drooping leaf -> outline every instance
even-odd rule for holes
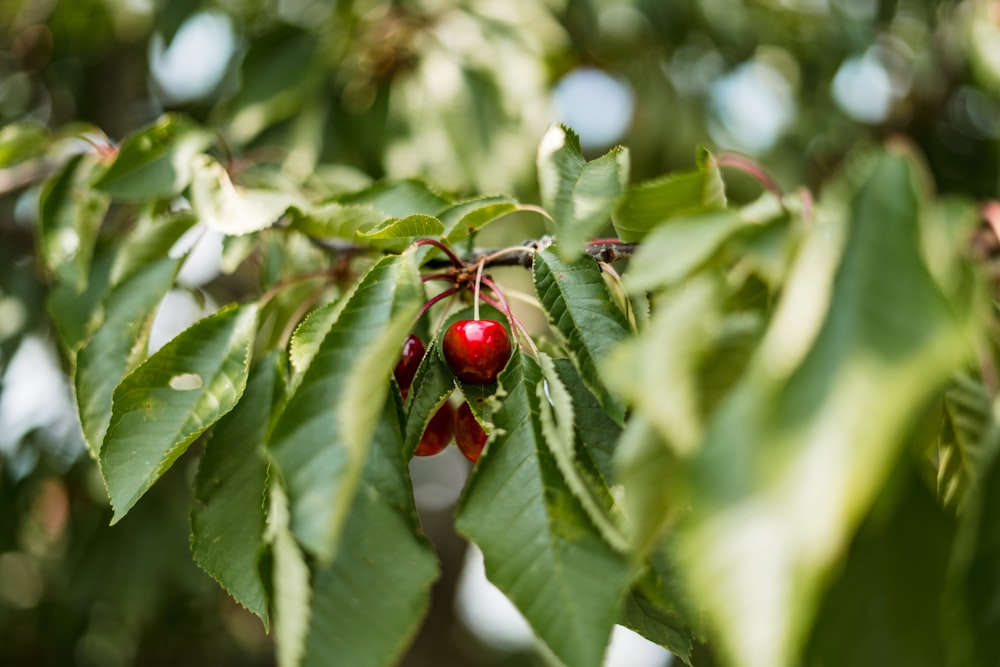
[[[137,201],[160,199],[176,196],[192,181],[192,164],[196,155],[210,144],[212,134],[180,116],[167,114],[155,123],[125,138],[113,163],[94,181],[93,186],[118,200]]]
[[[45,184],[40,197],[38,214],[39,236],[39,253],[46,268],[58,281],[63,282],[79,293],[85,288],[97,234],[110,203],[106,196],[87,187],[86,182],[92,173],[96,164],[92,159],[79,155],[69,160],[60,172]]]
[[[677,529],[678,558],[693,595],[703,603],[719,647],[732,665],[796,665],[822,582],[885,479],[916,411],[964,360],[966,315],[945,300],[924,264],[919,246],[921,194],[908,159],[889,153],[877,153],[864,166],[856,186],[846,190],[848,207],[834,202],[831,209],[849,215],[847,243],[831,283],[821,277],[810,286],[831,284],[827,307],[814,334],[808,316],[784,309],[798,307],[797,297],[787,292],[746,374],[716,412],[691,469],[686,472],[688,494],[678,496],[692,508]],[[788,283],[815,276],[816,266],[798,262]]]
[[[424,236],[437,236],[443,233],[444,228],[440,220],[432,216],[424,214],[415,214],[400,218],[389,218],[377,224],[365,226],[358,232],[361,237],[377,240],[388,239],[409,239]]]
[[[469,236],[488,224],[519,209],[518,201],[510,197],[497,195],[480,197],[458,202],[441,211],[438,217],[443,224],[444,228],[442,235],[449,243],[455,243]]]
[[[112,415],[98,458],[114,511],[112,523],[118,522],[198,436],[234,407],[245,390],[257,322],[257,307],[253,305],[227,307],[197,323],[170,341],[124,378],[114,391]]]
[[[537,158],[541,202],[555,221],[559,252],[563,260],[571,260],[579,254],[582,244],[593,236],[610,221],[611,214],[625,192],[629,175],[629,154],[626,148],[617,147],[598,159],[588,162],[584,159],[578,136],[564,125],[551,126],[540,143]]]
[[[249,188],[234,184],[224,167],[208,155],[194,157],[192,164],[194,178],[191,187],[192,206],[200,222],[209,228],[227,235],[241,235],[258,231],[273,226],[291,207],[303,208],[305,204],[299,196],[284,191]]]
[[[394,255],[383,258],[373,266],[346,300],[274,427],[270,443],[271,451],[284,477],[291,501],[291,529],[305,548],[328,563],[332,559],[364,467],[378,415],[389,387],[389,380],[401,342],[412,325],[424,297],[412,257]]]
[[[697,166],[694,170],[672,173],[654,180],[640,183],[629,188],[613,213],[613,222],[619,238],[626,242],[639,242],[653,229],[671,218],[689,215],[706,210],[723,208],[726,204],[724,185],[718,168],[707,151],[701,149],[698,154]]]
[[[273,355],[258,362],[251,370],[243,397],[233,410],[219,420],[206,445],[194,484],[195,503],[191,513],[191,548],[195,561],[239,603],[261,619],[266,629],[269,625],[267,594],[257,566],[265,543],[267,475],[268,464],[264,449],[272,411],[281,380],[276,360]]]
[[[652,230],[644,239],[630,262],[624,278],[630,291],[648,291],[677,284],[689,276],[701,265],[714,255],[728,238],[745,226],[741,219],[732,211],[718,210],[674,218]]]
[[[134,357],[143,358],[145,353],[138,355],[136,349],[143,339],[142,333],[154,314],[156,306],[171,287],[179,267],[179,260],[162,259],[151,264],[111,291],[103,302],[103,320],[77,354],[73,375],[73,379],[80,420],[87,445],[92,456],[98,457],[112,414],[112,399],[115,388],[132,366]]]
[[[340,547],[332,564],[319,566],[314,577],[313,604],[304,665],[308,667],[339,664],[363,667],[389,667],[394,664],[418,627],[429,605],[429,589],[438,572],[436,556],[429,542],[419,534],[403,449],[395,397],[389,396],[376,433],[369,460],[346,522]]]
[[[631,335],[631,330],[622,312],[613,304],[599,267],[591,257],[583,256],[572,262],[566,262],[555,252],[549,249],[534,253],[533,276],[535,290],[550,322],[563,339],[585,384],[596,396],[610,416],[621,425],[624,419],[624,407],[620,398],[608,390],[601,376],[601,366],[611,349]]]
[[[515,603],[540,639],[564,664],[579,667],[599,667],[612,628],[617,619],[622,600],[634,573],[627,561],[605,542],[565,482],[543,436],[538,388],[542,381],[541,370],[532,359],[518,352],[499,379],[506,395],[494,418],[497,429],[474,469],[458,509],[455,527],[479,546],[484,555],[488,578]]]

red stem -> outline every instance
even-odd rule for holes
[[[443,251],[455,267],[460,269],[464,266],[462,262],[453,251],[441,242],[430,238],[424,238],[416,241],[411,244],[411,247],[418,247],[424,245],[431,245]]]

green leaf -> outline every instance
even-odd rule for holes
[[[678,497],[691,508],[677,529],[678,558],[693,596],[702,602],[721,651],[733,666],[798,664],[798,655],[824,580],[886,478],[917,412],[966,358],[966,315],[944,298],[924,264],[919,246],[921,195],[913,166],[904,157],[880,152],[858,167],[858,186],[846,190],[848,207],[834,201],[828,211],[849,215],[847,244],[832,280],[828,306],[815,333],[796,296],[787,291],[744,378],[718,408],[691,468],[685,474],[688,492]],[[829,284],[804,251],[788,282],[810,280],[813,287]],[[811,233],[824,233],[819,225]]]
[[[520,209],[518,202],[513,198],[505,196],[483,196],[458,202],[440,212],[439,217],[444,227],[442,235],[448,242],[453,244],[469,236],[491,222]]]
[[[588,162],[584,158],[577,135],[564,125],[551,126],[540,143],[537,159],[541,200],[555,222],[560,254],[565,261],[571,259],[579,253],[581,246],[609,222],[613,210],[625,192],[629,174],[629,154],[626,148],[617,147],[598,159]]]
[[[708,152],[701,148],[698,155],[697,166],[694,170],[673,173],[650,181],[631,186],[613,213],[613,222],[619,238],[626,242],[639,242],[653,229],[671,218],[694,214],[705,210],[725,208],[726,202],[724,187],[719,170]]]
[[[534,253],[533,276],[535,290],[550,322],[563,339],[585,384],[596,396],[610,416],[620,424],[624,422],[624,407],[621,399],[608,390],[600,374],[601,365],[611,349],[631,335],[631,330],[622,312],[615,306],[596,262],[590,256],[582,256],[572,262],[567,262],[550,249]]]
[[[193,180],[191,187],[192,206],[199,220],[208,227],[228,235],[241,235],[259,231],[273,225],[293,206],[301,208],[305,205],[300,196],[278,190],[253,189],[234,184],[223,166],[209,156],[201,155],[192,160]]]
[[[741,219],[733,212],[726,210],[718,210],[674,218],[653,230],[646,236],[630,261],[624,278],[627,289],[634,291],[648,291],[677,284],[689,276],[716,253],[722,246],[724,242],[745,226]]]
[[[401,218],[389,218],[377,224],[366,226],[358,231],[361,237],[373,239],[409,239],[426,236],[437,236],[443,233],[444,228],[440,220],[432,216],[424,214],[414,214]]]
[[[335,202],[329,202],[323,204],[290,209],[290,227],[312,237],[323,238],[337,238],[351,240],[357,238],[359,230],[380,224],[389,217],[382,212],[367,206],[359,205],[345,205]]]
[[[624,596],[634,573],[627,561],[606,543],[567,485],[543,437],[538,389],[543,377],[536,362],[517,351],[499,380],[506,393],[501,409],[493,415],[497,430],[487,446],[468,483],[457,513],[456,528],[478,545],[483,553],[488,577],[514,602],[538,636],[564,664],[579,667],[599,667]]]
[[[320,345],[275,426],[270,442],[271,451],[282,473],[291,499],[291,523],[293,531],[305,548],[328,563],[333,557],[360,478],[402,340],[411,328],[424,298],[413,257],[392,255],[378,261],[345,300],[340,313]]]
[[[161,206],[150,206],[141,211],[135,228],[121,241],[112,266],[110,279],[112,285],[119,285],[146,266],[167,257],[176,242],[197,220],[190,211],[175,212],[165,209]]]
[[[380,212],[386,217],[404,218],[416,214],[434,216],[450,204],[449,200],[422,181],[415,179],[405,179],[397,181],[387,181],[378,183],[361,191],[343,196],[338,199],[340,204],[354,206],[365,206]]]
[[[233,306],[225,308],[197,323],[169,342],[123,379],[114,391],[112,417],[98,458],[114,511],[112,523],[118,522],[198,436],[234,407],[242,395],[246,385],[257,322],[256,305]]]
[[[294,331],[289,344],[289,360],[297,378],[301,378],[318,351],[325,337],[347,303],[347,299],[341,299],[324,305],[311,311],[299,324]],[[298,380],[293,377],[293,382]]]
[[[936,477],[938,498],[943,505],[955,507],[959,512],[969,500],[975,497],[985,472],[1000,446],[1000,435],[986,388],[968,375],[958,375],[945,393],[943,402],[944,416],[943,431],[937,444],[936,459]]]
[[[73,372],[73,382],[82,428],[88,448],[95,459],[100,454],[106,431],[111,420],[113,392],[122,378],[134,366],[133,359],[145,357],[144,333],[159,303],[172,285],[179,266],[179,260],[162,259],[141,270],[130,279],[112,290],[102,302],[102,323],[78,352]]]
[[[260,361],[251,369],[245,392],[233,410],[218,421],[206,445],[194,484],[195,503],[191,513],[191,548],[195,561],[210,575],[240,604],[259,617],[268,629],[267,594],[257,566],[264,548],[266,524],[265,504],[268,470],[268,464],[264,448],[280,381],[276,356],[272,355]]]
[[[405,424],[403,452],[409,457],[413,454],[430,420],[439,408],[455,390],[455,379],[450,369],[438,351],[438,342],[436,338],[429,343],[427,351],[416,372],[407,397],[407,408]]]
[[[620,622],[644,637],[668,649],[687,664],[691,665],[693,639],[700,638],[689,619],[698,617],[689,610],[690,603],[682,589],[679,575],[672,561],[669,538],[651,554],[648,565],[626,599]]]
[[[330,566],[319,565],[314,580],[313,606],[304,666],[349,665],[360,667],[388,667],[395,664],[417,628],[429,605],[429,588],[438,573],[437,560],[432,546],[419,534],[394,398],[390,395],[381,417],[363,479],[354,498],[335,560]]]
[[[310,623],[312,592],[309,569],[305,558],[290,529],[290,517],[289,500],[280,483],[272,482],[269,486],[270,494],[266,538],[271,547],[273,559],[272,578],[276,652],[277,662],[280,667],[299,667],[305,650],[305,645]]]
[[[180,194],[192,180],[192,164],[196,155],[211,143],[211,134],[180,116],[167,114],[154,124],[131,135],[123,141],[115,161],[94,181],[93,186],[118,200],[137,201],[168,198]]]
[[[8,123],[0,128],[0,168],[12,165],[42,154],[48,146],[50,141],[49,132],[45,125],[36,121],[23,121]]]
[[[111,267],[116,254],[111,248],[96,254],[91,266],[85,289],[81,292],[77,292],[76,288],[63,283],[57,283],[51,286],[46,302],[46,309],[67,355],[72,360],[80,346],[92,335],[103,319],[104,315],[102,301],[108,292]]]
[[[68,161],[63,169],[45,184],[40,195],[38,216],[39,234],[39,253],[45,266],[60,282],[64,282],[79,293],[85,288],[98,232],[109,205],[108,197],[89,188],[86,183],[97,164],[81,155]]]

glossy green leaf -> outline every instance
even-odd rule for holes
[[[438,236],[442,234],[444,227],[440,220],[432,216],[424,214],[415,214],[400,218],[389,218],[377,224],[365,226],[358,232],[361,237],[375,240],[388,239],[409,239],[426,236]]]
[[[78,292],[85,288],[98,232],[110,202],[106,196],[87,187],[86,183],[97,164],[86,156],[80,155],[69,160],[60,172],[46,183],[40,195],[38,216],[39,234],[39,252],[46,269],[54,275],[57,281],[64,282]]]
[[[93,186],[118,200],[135,201],[145,201],[176,196],[192,181],[192,164],[196,155],[209,145],[213,135],[180,116],[167,114],[155,123],[125,138],[113,163],[94,181]]]
[[[537,635],[564,664],[579,667],[598,667],[634,571],[624,558],[605,542],[567,485],[543,437],[538,389],[543,380],[540,369],[532,359],[518,352],[499,379],[506,394],[501,409],[493,416],[497,429],[472,473],[457,513],[456,528],[478,545],[484,554],[487,576],[515,603]]]
[[[608,390],[601,376],[601,365],[614,347],[632,334],[629,324],[620,310],[614,305],[597,263],[590,256],[583,256],[572,262],[567,262],[551,249],[535,252],[533,264],[534,287],[539,300],[556,332],[561,336],[585,384],[596,396],[610,416],[620,424],[624,419],[624,407],[620,398]]]
[[[464,239],[488,224],[519,209],[518,203],[515,199],[505,196],[483,196],[456,203],[440,212],[439,217],[444,227],[442,235],[448,242],[453,243]]]
[[[270,442],[271,451],[283,475],[291,501],[291,528],[306,549],[327,562],[334,557],[342,530],[359,483],[370,446],[371,437],[385,397],[402,340],[411,328],[424,297],[412,257],[391,255],[376,263],[347,298],[335,322],[323,339],[274,428]]]
[[[179,260],[162,259],[148,265],[109,293],[103,302],[101,324],[78,352],[73,373],[73,380],[81,424],[88,448],[95,458],[100,454],[106,431],[112,415],[112,399],[115,388],[127,372],[135,365],[133,361],[136,357],[140,360],[145,356],[144,331],[149,324],[157,306],[172,285],[179,266]]]
[[[197,323],[169,342],[124,378],[114,391],[112,415],[98,458],[114,511],[112,523],[119,521],[138,500],[174,462],[196,438],[234,407],[242,395],[246,384],[257,323],[256,305],[227,307]]]
[[[210,575],[241,605],[259,617],[267,628],[269,624],[266,589],[258,568],[265,542],[266,517],[265,506],[268,469],[265,446],[272,411],[281,382],[276,359],[274,355],[260,361],[251,369],[244,394],[234,409],[219,420],[206,444],[194,484],[194,506],[191,513],[191,549],[196,562]]]
[[[726,197],[721,175],[710,154],[703,149],[698,153],[697,167],[693,170],[674,173],[632,186],[613,212],[613,222],[619,238],[626,242],[639,242],[652,230],[672,218],[689,215],[709,209],[720,209],[726,206]]]
[[[831,284],[828,305],[816,333],[793,294],[787,292],[745,376],[718,409],[691,469],[685,473],[688,493],[679,497],[692,508],[677,530],[678,558],[693,595],[703,603],[720,650],[732,665],[795,665],[822,583],[887,476],[912,420],[934,389],[940,387],[965,358],[965,316],[944,298],[923,262],[919,246],[921,194],[911,165],[905,157],[879,152],[859,167],[857,185],[830,195],[848,197],[846,207],[833,202],[830,210],[849,215],[847,245],[830,284],[820,277],[811,286]],[[811,257],[805,252],[788,280],[800,282],[815,274],[816,266],[801,261]]]
[[[612,212],[625,192],[629,176],[629,154],[627,149],[618,146],[600,158],[587,162],[583,156],[578,136],[567,127],[559,125],[550,127],[539,145],[537,160],[540,193],[543,206],[555,221],[559,251],[564,260],[570,260],[578,254],[583,244],[609,223]]]
[[[438,573],[437,558],[429,542],[419,533],[394,397],[390,395],[381,417],[363,479],[354,498],[335,560],[330,566],[319,565],[314,578],[313,605],[304,666],[318,666],[339,664],[366,667],[389,667],[397,663],[400,655],[417,629],[428,607],[430,586]]]
[[[194,177],[191,187],[192,206],[200,222],[209,228],[230,235],[240,235],[258,231],[272,226],[293,206],[301,208],[304,204],[300,196],[277,190],[251,189],[233,183],[224,167],[209,156],[201,155],[193,159],[192,166]]]
[[[635,291],[647,291],[674,285],[688,277],[718,251],[726,240],[746,225],[733,211],[719,210],[674,218],[652,230],[643,240],[629,264],[624,278],[627,289]]]

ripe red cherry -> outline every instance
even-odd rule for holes
[[[478,461],[487,439],[487,435],[474,416],[468,403],[463,403],[455,413],[453,428],[456,443],[465,457],[474,463]]]
[[[429,422],[414,453],[414,456],[430,456],[436,454],[445,448],[451,439],[452,429],[453,411],[450,405],[446,401],[436,412]]]
[[[443,354],[454,375],[464,383],[481,385],[492,383],[507,363],[511,354],[511,345],[507,331],[504,325],[494,320],[459,320],[452,324],[445,333],[442,344]]]
[[[394,370],[394,376],[405,398],[407,391],[411,385],[418,367],[425,353],[426,349],[419,337],[410,333],[404,341],[400,357]]]

